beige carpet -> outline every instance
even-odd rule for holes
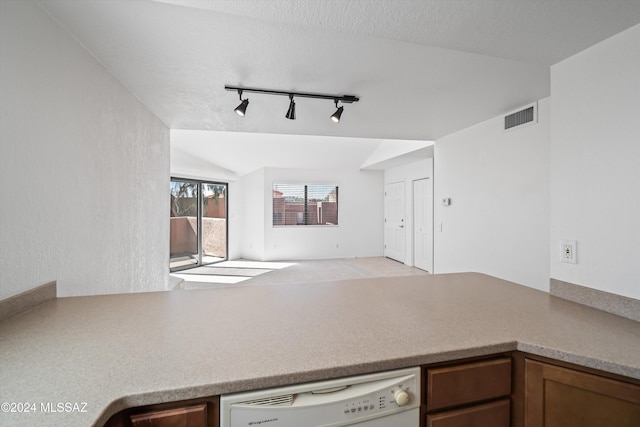
[[[366,258],[355,258],[291,261],[265,262],[246,260],[225,261],[215,264],[182,271],[171,274],[172,280],[179,283],[176,289],[193,289],[287,283],[300,283],[378,277],[387,277],[417,275],[425,275],[429,273],[414,267],[410,267],[396,261],[382,257],[370,257]]]

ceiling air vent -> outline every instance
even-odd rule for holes
[[[530,123],[535,123],[537,120],[537,109],[535,103],[524,108],[509,114],[504,117],[504,129],[506,130],[510,129]]]

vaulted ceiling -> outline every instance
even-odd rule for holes
[[[281,0],[108,0],[87,1],[67,0],[39,0],[48,13],[172,129],[180,129],[384,139],[433,140],[550,95],[550,66],[627,28],[640,23],[640,1],[622,0]],[[335,109],[332,101],[296,99],[297,120],[284,118],[289,100],[285,97],[246,94],[251,102],[244,119],[232,113],[239,102],[237,94],[223,89],[227,85],[334,94],[352,94],[361,97],[358,103],[346,104],[341,123],[335,124],[328,119]]]

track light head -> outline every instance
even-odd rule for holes
[[[342,106],[338,107],[338,99],[334,100],[334,101],[337,108],[333,115],[330,116],[331,120],[336,123],[339,123],[340,121],[341,116],[343,112],[344,107]]]
[[[234,111],[235,111],[236,114],[242,117],[244,117],[246,112],[247,107],[249,103],[249,100],[247,99],[243,100],[242,100],[241,104],[236,107]]]
[[[295,111],[295,103],[293,99],[293,95],[291,93],[289,96],[290,100],[290,104],[287,112],[285,117],[288,119],[293,120],[297,119],[296,118]]]
[[[234,109],[235,113],[241,117],[244,117],[246,113],[247,105],[248,107],[249,102],[248,98],[243,100],[242,98],[242,94],[243,90],[239,89],[238,90],[239,97],[241,101],[241,104],[239,105]]]

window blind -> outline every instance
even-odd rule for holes
[[[272,188],[273,206],[273,226],[338,226],[338,186],[332,185],[304,184],[296,184],[274,183]]]

